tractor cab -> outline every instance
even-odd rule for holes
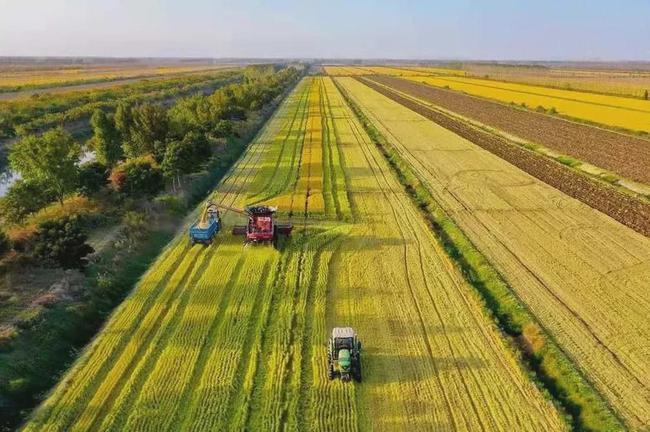
[[[354,330],[350,327],[335,327],[332,331],[328,346],[328,378],[332,381],[338,374],[343,382],[347,382],[354,378],[357,382],[361,382],[361,364],[360,360],[361,344]]]

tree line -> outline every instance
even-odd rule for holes
[[[27,135],[12,147],[8,158],[11,168],[21,176],[0,201],[0,217],[9,224],[21,224],[30,215],[54,203],[63,206],[67,197],[77,195],[106,200],[140,199],[155,195],[169,185],[174,191],[181,185],[183,176],[203,169],[214,152],[218,150],[217,141],[236,135],[236,123],[246,120],[248,113],[259,109],[278,95],[299,74],[293,67],[275,71],[273,66],[247,67],[242,83],[228,84],[208,96],[200,94],[179,99],[169,108],[159,104],[147,103],[136,104],[120,102],[113,113],[98,109],[91,116],[92,136],[85,147],[61,127],[49,130],[41,135]],[[93,160],[80,163],[85,148],[92,150]]]

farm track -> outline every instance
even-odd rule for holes
[[[460,93],[456,91],[438,88],[407,80],[385,76],[373,76],[368,79],[385,85],[500,130],[522,138],[531,142],[541,144],[556,151],[617,173],[623,176],[650,185],[650,141],[635,137],[569,121],[538,113],[526,111],[498,103]]]
[[[246,247],[224,230],[211,247],[189,246],[184,234],[170,245],[67,375],[25,427],[26,431],[127,430],[335,430],[339,431],[443,428],[447,430],[566,430],[563,420],[530,380],[471,290],[446,255],[329,78],[305,78],[285,101],[243,157],[214,192],[212,199],[236,207],[255,201],[280,205],[279,220],[290,218],[295,225],[293,237],[279,248]],[[354,325],[364,342],[364,384],[347,384],[326,379],[326,341],[331,326]],[[235,215],[224,213],[226,230],[235,222]]]
[[[646,288],[650,282],[650,240],[533,178],[499,158],[353,78],[340,78],[339,82],[404,159],[408,161],[443,209],[448,213],[476,246],[490,261],[552,336],[623,417],[632,429],[641,429],[650,423],[650,382],[647,375],[650,334],[645,323],[650,312]]]
[[[620,192],[604,183],[589,178],[559,163],[521,147],[493,134],[472,127],[467,124],[400,95],[367,79],[362,82],[387,97],[429,119],[449,130],[507,161],[533,176],[572,197],[604,213],[647,237],[650,237],[650,204],[646,201]],[[648,155],[650,156],[650,143],[640,140],[647,144]],[[562,120],[557,121],[568,123]]]

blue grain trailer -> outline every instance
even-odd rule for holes
[[[200,220],[194,224],[189,229],[189,233],[190,241],[192,245],[199,243],[206,245],[209,245],[222,226],[220,213],[216,205],[209,202],[206,205],[202,213]]]

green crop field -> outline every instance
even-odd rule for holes
[[[294,223],[294,234],[276,249],[269,246],[245,246],[228,232],[233,224],[242,222],[240,215],[225,212],[225,227],[211,246],[190,245],[185,230],[171,243],[25,426],[25,431],[152,430],[412,430],[566,430],[565,421],[547,397],[538,390],[464,278],[440,246],[377,148],[373,145],[330,78],[305,78],[298,84],[240,160],[210,196],[213,201],[236,207],[257,203],[279,205],[279,220]],[[326,372],[326,342],[331,327],[353,325],[363,343],[363,383],[329,382]]]

